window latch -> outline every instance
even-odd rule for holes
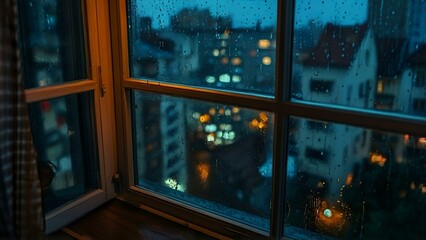
[[[114,184],[115,192],[118,193],[119,193],[120,189],[120,175],[119,173],[115,173],[112,178],[112,183]]]

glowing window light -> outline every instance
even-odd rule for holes
[[[332,217],[332,211],[331,210],[327,208],[328,209],[325,209],[323,213],[325,217],[330,218]]]
[[[383,93],[383,81],[378,81],[377,86],[377,93]]]
[[[207,141],[210,142],[214,142],[215,141],[215,137],[214,133],[211,133],[207,135]]]
[[[235,57],[231,59],[231,64],[235,66],[240,65],[242,62],[241,58],[237,57]]]
[[[235,132],[231,131],[229,132],[224,132],[223,137],[223,139],[228,140],[234,140],[235,138]]]
[[[237,82],[241,82],[241,76],[237,75],[233,75],[232,78],[232,82],[239,83]]]
[[[222,131],[218,131],[216,132],[217,138],[222,138],[223,136],[223,132]]]
[[[262,58],[262,63],[265,65],[271,65],[272,61],[271,57],[267,56],[266,56]]]
[[[267,124],[263,122],[260,122],[258,126],[259,129],[263,129],[267,127]]]
[[[219,81],[225,83],[229,83],[231,82],[231,78],[229,74],[223,74],[219,76]]]
[[[176,180],[171,178],[167,178],[164,182],[166,186],[172,189],[173,189],[183,192],[185,191],[185,187],[177,182]]]
[[[200,179],[202,182],[206,182],[208,178],[210,169],[210,166],[208,164],[204,163],[200,163],[197,167],[198,174],[200,178]]]
[[[240,109],[237,107],[233,107],[232,110],[232,112],[236,114],[237,113],[239,113]]]
[[[205,126],[205,131],[210,133],[218,131],[217,130],[217,126],[213,124],[209,124]]]
[[[230,109],[226,109],[225,111],[225,115],[228,116],[230,116],[232,113]]]
[[[208,83],[214,83],[216,80],[214,76],[206,76],[205,81]]]
[[[250,126],[254,128],[257,128],[259,124],[259,121],[257,119],[253,119],[250,123]]]
[[[406,145],[409,141],[409,137],[410,138],[409,134],[405,134],[404,137],[404,142]]]
[[[227,42],[223,40],[221,42],[221,47],[226,47],[227,46]]]
[[[199,119],[201,123],[206,123],[210,121],[211,117],[209,114],[205,114],[201,115]]]
[[[227,57],[223,57],[221,60],[222,65],[223,64],[227,64],[229,61]]]
[[[259,116],[262,121],[263,122],[267,122],[268,121],[268,117],[266,113],[265,112],[261,112],[260,111]]]
[[[209,109],[209,114],[213,116],[214,115],[216,114],[216,109],[212,107],[212,108]]]
[[[422,137],[418,139],[418,143],[419,147],[423,147],[422,148],[426,147],[426,137]]]
[[[219,115],[224,115],[225,111],[225,109],[224,108],[220,108],[218,111]]]
[[[271,45],[270,40],[266,39],[260,39],[258,42],[258,47],[261,49],[268,49]]]
[[[221,52],[217,49],[214,49],[213,52],[213,56],[218,57],[220,53]]]
[[[347,176],[345,181],[345,185],[351,185],[353,181],[353,174],[351,173],[350,172]]]
[[[373,164],[377,164],[382,167],[384,166],[387,160],[388,159],[383,156],[383,155],[376,153],[371,153],[370,158],[370,162]]]

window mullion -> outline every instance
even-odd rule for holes
[[[373,111],[359,109],[349,110],[333,106],[324,107],[318,104],[285,103],[283,106],[284,111],[292,115],[307,118],[325,121],[330,121],[338,123],[343,123],[356,126],[360,126],[380,130],[408,134],[423,135],[426,131],[426,126],[424,120],[418,117],[407,117],[395,116],[396,114],[381,112],[371,112]]]

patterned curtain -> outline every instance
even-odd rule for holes
[[[42,208],[41,193],[34,150],[33,145],[25,100],[19,66],[18,48],[16,35],[17,31],[17,17],[16,4],[14,0],[1,0],[0,3],[0,239],[40,239],[44,238],[44,222]]]

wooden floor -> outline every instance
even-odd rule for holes
[[[125,203],[119,200],[114,199],[75,222],[64,228],[63,230],[48,236],[47,240],[57,240],[61,239],[66,240],[78,239],[91,240],[95,240],[99,239],[106,240],[110,239],[125,240],[135,240],[139,239],[156,240],[208,240],[215,239],[201,233],[165,219]]]

